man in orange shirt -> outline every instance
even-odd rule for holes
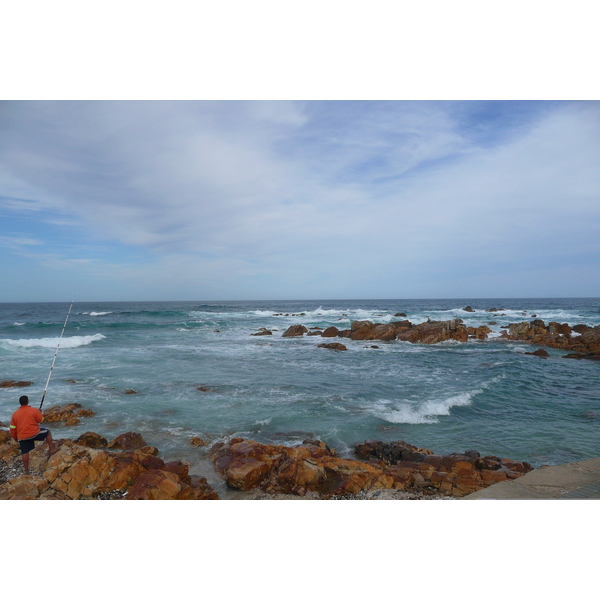
[[[44,418],[41,411],[33,407],[29,406],[29,400],[27,396],[20,396],[19,401],[21,406],[12,416],[10,426],[10,431],[11,435],[20,445],[26,475],[29,474],[29,452],[35,448],[35,441],[46,441],[49,449],[49,455],[53,454],[55,450],[50,430],[38,427]]]

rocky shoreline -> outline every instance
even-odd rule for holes
[[[475,449],[443,456],[401,441],[393,442],[367,441],[354,447],[356,459],[342,457],[320,440],[306,440],[298,446],[263,444],[247,439],[235,438],[225,442],[214,443],[208,450],[216,471],[231,489],[245,493],[238,498],[255,499],[313,499],[334,500],[357,499],[427,499],[458,498],[498,482],[515,479],[532,470],[528,463],[491,456],[482,457]],[[18,447],[6,429],[0,429],[0,499],[128,499],[145,500],[187,499],[194,500],[220,499],[205,477],[190,475],[191,463],[180,460],[166,462],[160,458],[158,448],[147,445],[140,433],[126,432],[109,441],[96,432],[87,432],[74,439],[55,439],[56,451],[49,457],[46,444],[40,443],[30,454],[30,475],[25,475]],[[71,421],[74,410],[83,417],[94,414],[78,405],[55,406],[47,411],[49,419]],[[189,446],[201,448],[207,444],[192,437]]]

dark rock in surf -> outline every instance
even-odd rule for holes
[[[526,352],[523,354],[530,355],[545,358],[549,357],[549,353],[544,349],[539,349],[533,352]]]
[[[320,348],[324,348],[339,351],[346,351],[348,350],[346,346],[340,343],[326,343],[322,344],[318,344],[317,347]]]
[[[2,380],[4,381],[0,381],[0,388],[26,387],[33,385],[34,382],[30,381]]]

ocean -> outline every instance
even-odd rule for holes
[[[482,453],[529,462],[536,468],[600,456],[600,365],[594,361],[562,359],[566,352],[549,348],[547,360],[524,354],[538,348],[525,343],[498,341],[502,326],[535,319],[593,326],[600,324],[600,298],[505,299],[248,301],[240,302],[74,302],[61,344],[43,408],[75,401],[97,413],[75,426],[49,424],[55,438],[75,438],[85,431],[95,431],[110,440],[125,431],[141,432],[148,444],[158,447],[164,460],[184,459],[191,463],[191,473],[205,476],[223,498],[230,494],[207,460],[208,448],[191,447],[190,438],[197,436],[211,443],[239,436],[262,442],[295,445],[308,438],[322,440],[344,456],[352,456],[353,445],[367,439],[402,440],[441,454],[475,449]],[[0,389],[0,420],[7,424],[21,394],[28,394],[32,405],[38,407],[70,303],[0,303],[0,379],[34,381],[30,387]],[[492,323],[490,339],[422,345],[405,342],[360,341],[316,336],[283,339],[282,334],[290,325],[346,329],[354,319],[385,323],[406,318],[413,323],[461,318],[467,326]],[[342,342],[349,351],[338,352],[316,347],[322,342]],[[252,336],[262,328],[274,331],[272,336]],[[462,310],[471,305],[475,312]]]

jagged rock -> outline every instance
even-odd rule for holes
[[[92,448],[105,448],[109,445],[107,439],[100,435],[94,432],[85,432],[77,438],[74,442],[76,444],[81,445]]]
[[[453,320],[439,322],[433,321],[419,324],[403,331],[398,332],[397,339],[414,343],[418,343],[433,344],[448,340],[454,340],[464,342],[468,341],[468,334],[467,329],[462,323],[461,319],[451,319]]]
[[[600,325],[593,327],[577,325],[571,328],[566,324],[551,322],[546,326],[542,320],[537,319],[529,322],[514,323],[508,326],[508,331],[502,332],[501,338],[508,340],[524,341],[537,345],[541,345],[571,351],[589,358],[600,355]],[[572,330],[581,334],[572,337]]]
[[[475,312],[475,311],[471,306],[467,306],[462,309],[462,310],[466,312]]]
[[[323,348],[340,351],[348,351],[347,347],[340,343],[325,343],[323,344],[318,344],[317,347],[319,348]]]
[[[368,460],[372,458],[376,458],[388,464],[394,464],[402,460],[414,460],[414,455],[417,454],[424,456],[433,454],[432,450],[422,449],[402,441],[390,442],[383,442],[375,440],[368,440],[363,443],[356,445],[354,450],[356,455],[361,459]]]
[[[0,382],[0,388],[26,387],[31,385],[35,382],[29,381],[4,380]]]
[[[47,481],[43,477],[32,475],[22,475],[18,477],[10,480],[9,482],[0,486],[0,500],[16,499],[21,500],[37,499],[49,486]]]
[[[404,312],[399,312],[394,314],[395,317],[407,317],[407,314]]]
[[[137,391],[133,389],[129,388],[127,388],[124,390],[124,394],[127,395],[137,394]]]
[[[126,432],[118,436],[110,442],[108,444],[107,448],[114,450],[133,450],[147,445],[141,434],[133,432]]]
[[[0,430],[0,444],[4,444],[10,442],[12,438],[9,431],[7,430]]]
[[[282,337],[296,337],[301,336],[308,332],[308,329],[303,325],[291,325],[282,335]]]
[[[258,332],[251,334],[252,336],[256,336],[273,335],[271,331],[265,328],[260,328]]]
[[[88,447],[72,443],[68,440],[57,440],[58,451],[49,458],[40,445],[31,452],[30,465],[34,472],[42,472],[42,476],[36,475],[17,477],[0,486],[0,499],[78,499],[109,495],[134,499],[218,499],[217,495],[204,478],[189,476],[187,464],[181,461],[166,463],[152,454],[156,449],[151,447],[118,453]]]
[[[230,487],[243,490],[258,488],[268,493],[290,493],[302,496],[309,492],[316,492],[323,498],[342,495],[351,495],[374,489],[415,489],[427,494],[435,493],[460,497],[499,481],[517,477],[533,469],[528,464],[494,457],[480,458],[478,451],[470,450],[463,454],[435,455],[429,450],[416,447],[401,441],[389,443],[370,441],[357,446],[357,455],[369,462],[338,457],[323,443],[307,440],[300,446],[294,447],[261,444],[252,440],[237,438],[227,443],[215,444],[210,454],[216,469]]]
[[[64,421],[67,426],[75,425],[79,423],[81,417],[86,417],[96,415],[91,409],[84,409],[80,403],[71,403],[64,405],[56,405],[46,409],[43,413],[45,423],[58,422]]]
[[[471,326],[467,326],[467,332],[470,337],[475,337],[483,340],[487,339],[487,334],[492,331],[488,326],[484,325],[476,328]]]

